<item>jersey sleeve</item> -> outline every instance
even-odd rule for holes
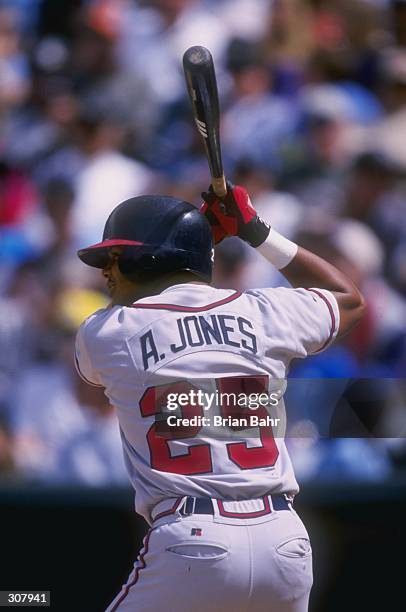
[[[330,291],[316,288],[310,288],[304,290],[307,294],[307,300],[310,295],[313,304],[309,306],[309,313],[303,316],[306,321],[306,327],[311,325],[314,326],[313,332],[309,334],[303,330],[301,343],[308,355],[320,352],[329,347],[334,341],[338,332],[340,321],[340,316],[338,304],[336,298]]]
[[[275,334],[279,337],[285,348],[293,357],[303,357],[323,351],[333,342],[337,335],[340,319],[338,304],[333,294],[328,290],[317,288],[306,289],[302,288],[293,289],[284,287],[280,287],[275,289],[261,290],[262,297],[266,299],[273,314],[271,323],[272,329],[268,330],[270,335]]]
[[[74,361],[76,369],[80,377],[87,383],[93,386],[102,387],[98,374],[92,366],[91,360],[87,348],[85,341],[86,321],[80,326],[76,337]]]

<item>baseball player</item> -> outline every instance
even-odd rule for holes
[[[312,554],[307,531],[292,506],[298,487],[283,438],[269,416],[276,413],[283,419],[282,388],[271,393],[285,378],[291,359],[323,351],[334,339],[346,333],[363,316],[363,298],[349,279],[329,263],[278,234],[257,215],[244,188],[229,184],[227,195],[221,202],[210,190],[200,211],[190,204],[170,197],[148,195],[132,198],[116,206],[106,222],[102,241],[77,252],[83,263],[102,269],[112,298],[111,305],[93,314],[80,326],[76,344],[76,362],[79,373],[89,384],[101,386],[117,410],[126,466],[135,491],[135,508],[151,526],[126,584],[108,608],[108,612],[153,612],[163,609],[173,612],[305,612],[312,583]],[[238,236],[256,249],[287,278],[293,288],[253,289],[244,293],[210,287],[214,244],[231,235]],[[264,395],[280,401],[251,406],[250,400]]]

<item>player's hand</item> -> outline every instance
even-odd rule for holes
[[[214,193],[211,186],[209,187],[211,191],[202,193],[203,203],[200,208],[200,212],[204,215],[210,224],[213,236],[214,244],[217,245],[225,238],[232,235],[225,230],[219,219],[221,212],[221,207],[225,208],[221,201],[220,201]]]
[[[215,244],[217,244],[226,237],[237,236],[251,245],[251,246],[256,247],[263,243],[268,236],[270,227],[258,215],[252,205],[248,193],[244,187],[240,186],[234,186],[229,180],[227,183],[227,194],[221,199],[215,195],[211,186],[207,192],[202,193],[204,202],[200,210],[206,217],[211,225]]]

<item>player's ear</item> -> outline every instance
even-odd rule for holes
[[[109,256],[111,268],[113,268],[115,272],[122,280],[126,280],[122,269],[121,268],[121,262],[123,258],[123,249],[119,247],[114,247],[109,251]]]

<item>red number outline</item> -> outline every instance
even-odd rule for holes
[[[229,459],[242,470],[255,469],[274,466],[279,455],[279,451],[276,444],[271,427],[258,426],[262,446],[248,447],[246,442],[238,442],[226,444]],[[269,378],[266,374],[262,376],[245,376],[220,378],[216,380],[217,387],[220,393],[226,393],[243,394],[247,396],[254,394],[268,393],[268,384]],[[227,406],[221,405],[221,411],[223,416],[240,417],[254,414],[261,418],[265,418],[269,415],[266,409],[263,405],[254,411],[249,408],[241,407],[237,405]]]
[[[149,429],[146,436],[150,454],[150,463],[152,468],[161,471],[186,475],[195,475],[213,472],[212,456],[209,442],[190,446],[186,454],[172,456],[168,441],[194,438],[201,431],[201,426],[181,426],[162,429],[160,422],[155,421]],[[231,442],[226,444],[229,460],[242,470],[255,469],[274,466],[279,455],[271,427],[258,426],[262,446],[248,447],[246,442]],[[161,413],[161,409],[169,393],[186,393],[195,387],[186,381],[180,381],[166,385],[162,385],[147,388],[140,400],[140,410],[143,417],[155,416]],[[247,395],[254,393],[267,393],[269,376],[250,376],[228,377],[216,379],[216,385],[219,393],[243,393]],[[246,415],[254,411],[237,405],[227,406],[221,404],[222,417]],[[181,408],[182,418],[190,418],[194,416],[203,416],[203,406],[189,404]],[[265,418],[269,414],[263,406],[254,412],[260,418]]]
[[[149,429],[146,436],[150,452],[150,463],[152,468],[161,471],[187,475],[194,475],[213,472],[213,468],[210,447],[208,443],[188,446],[188,453],[172,456],[168,442],[172,439],[177,440],[196,437],[202,427],[163,427],[160,422],[155,421]],[[186,393],[194,387],[185,381],[147,388],[140,401],[141,416],[146,417],[161,414],[161,408],[169,393]],[[189,405],[182,407],[182,417],[189,418],[196,416],[202,416],[203,408],[196,404],[195,406]],[[159,389],[161,393],[157,396]]]

